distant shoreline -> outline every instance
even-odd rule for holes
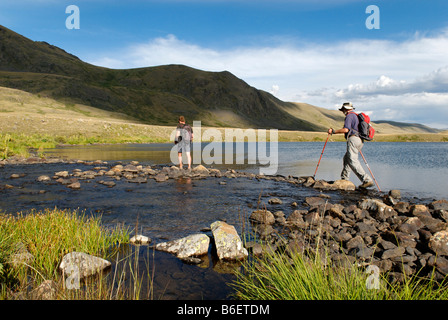
[[[37,133],[25,133],[26,131],[9,132],[3,129],[0,133],[0,159],[5,159],[14,156],[30,157],[30,151],[44,157],[44,149],[50,149],[58,146],[77,145],[113,144],[144,143],[171,143],[170,134],[174,129],[173,127],[161,127],[149,125],[139,125],[119,124],[117,129],[112,129],[109,133],[105,132],[92,132],[87,129],[84,133],[76,132],[62,132],[58,135],[57,131]],[[411,134],[402,133],[404,134],[377,134],[374,141],[366,143],[385,142],[448,142],[448,134],[442,133],[435,134],[433,133]],[[278,142],[318,142],[325,141],[328,135],[320,132],[290,131],[282,131],[278,130]],[[345,141],[343,135],[334,135],[330,137],[330,141]],[[225,130],[221,128],[213,128],[222,132]],[[269,134],[267,134],[267,139],[269,142]],[[201,142],[208,142],[205,139]],[[107,128],[113,128],[113,124],[111,126]]]

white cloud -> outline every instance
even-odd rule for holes
[[[281,88],[277,85],[273,85],[270,91],[271,94],[275,96],[276,96],[280,89]]]
[[[406,41],[374,40],[356,39],[334,43],[309,43],[298,45],[281,44],[276,46],[244,47],[231,48],[223,50],[204,47],[183,41],[172,35],[137,44],[118,52],[91,59],[91,63],[108,67],[119,68],[143,67],[168,64],[182,64],[203,70],[214,71],[228,70],[251,85],[260,89],[277,93],[279,99],[287,101],[301,101],[328,108],[334,108],[340,105],[343,100],[351,100],[356,104],[366,106],[377,119],[392,119],[398,121],[409,121],[430,124],[438,123],[438,127],[448,127],[448,120],[442,120],[440,113],[447,119],[448,93],[448,28],[435,35],[426,35],[416,34]],[[427,107],[437,111],[432,115],[425,114]],[[274,89],[282,87],[281,91]]]

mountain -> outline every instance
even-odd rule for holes
[[[82,61],[75,56],[45,42],[32,41],[0,25],[0,86],[18,89],[70,103],[78,103],[109,111],[122,113],[148,124],[161,125],[175,125],[179,115],[184,115],[188,121],[201,120],[204,126],[210,126],[252,128],[274,128],[286,130],[317,131],[324,131],[330,126],[339,126],[343,118],[340,112],[327,110],[309,105],[285,102],[264,91],[256,89],[227,71],[219,72],[208,72],[181,65],[170,65],[142,68],[117,70],[95,66]],[[419,133],[432,129],[420,126],[415,128]]]

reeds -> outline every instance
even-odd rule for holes
[[[317,246],[313,249],[309,248],[303,251],[296,251],[280,249],[266,250],[262,256],[255,256],[244,261],[241,268],[235,272],[236,279],[228,285],[234,290],[233,298],[240,300],[444,300],[448,299],[448,285],[447,281],[437,282],[432,278],[420,278],[417,273],[411,276],[405,274],[402,282],[390,282],[387,273],[380,274],[378,269],[372,264],[361,262],[348,263],[349,259],[344,263],[334,263],[331,259],[328,248],[319,245],[320,241],[315,239]],[[250,238],[247,234],[244,238]],[[320,231],[317,237],[321,236]],[[253,234],[251,238],[256,238]]]
[[[10,298],[11,294],[18,291],[27,289],[30,285],[36,287],[45,280],[51,280],[63,285],[64,280],[58,270],[58,266],[63,256],[71,251],[79,251],[105,258],[113,257],[121,243],[129,243],[129,231],[121,227],[113,229],[107,229],[100,225],[100,217],[88,217],[83,213],[76,210],[62,210],[55,208],[42,211],[32,211],[26,214],[20,213],[13,215],[0,214],[0,283],[1,289],[0,298]],[[23,262],[23,266],[13,267],[9,262],[14,254],[23,248],[33,256],[32,262]]]

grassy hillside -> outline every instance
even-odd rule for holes
[[[234,126],[268,128],[312,130],[322,129],[313,124],[290,115],[279,107],[286,104],[266,92],[255,89],[228,72],[207,72],[180,65],[172,65],[124,70],[116,70],[93,66],[84,62],[60,49],[43,42],[32,41],[6,28],[0,26],[0,86],[19,89],[70,103],[87,105],[109,111],[124,113],[147,124],[174,125],[178,116],[182,114],[189,119],[201,120],[204,124],[214,126]]]
[[[283,130],[316,131],[324,131],[330,126],[337,127],[343,116],[338,112],[303,104],[283,102],[266,92],[252,87],[227,71],[219,72],[207,72],[180,65],[172,65],[144,68],[117,70],[99,67],[84,62],[75,56],[45,42],[32,41],[0,25],[0,86],[23,90],[44,97],[54,99],[65,105],[88,106],[114,113],[122,114],[146,124],[171,126],[176,124],[178,116],[182,113],[189,121],[200,120],[204,125],[220,127],[261,128],[275,128]],[[403,131],[416,132],[434,132],[433,129],[419,125],[404,125],[378,122],[377,132],[388,133]]]
[[[33,148],[40,152],[45,148],[52,148],[59,144],[123,143],[130,142],[136,143],[171,142],[171,134],[176,126],[168,126],[148,125],[127,115],[103,110],[80,104],[66,103],[50,98],[15,89],[0,87],[0,159],[16,155],[29,156],[29,148]],[[438,134],[434,133],[406,134],[402,132],[398,134],[377,134],[375,141],[448,141],[448,132]],[[324,141],[328,135],[324,132],[280,130],[278,134],[279,141]],[[342,126],[344,119],[340,118],[331,123],[324,123],[325,126],[332,125],[336,127]],[[331,141],[343,141],[343,135],[332,135]],[[218,128],[224,134],[226,128]],[[208,127],[203,124],[203,133]],[[319,116],[319,112],[315,116]]]

